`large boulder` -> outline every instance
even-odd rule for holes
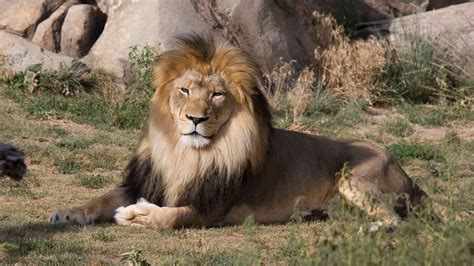
[[[463,74],[470,76],[474,76],[474,61],[471,56],[474,52],[474,28],[472,22],[472,18],[474,18],[474,2],[455,5],[431,11],[389,20],[384,20],[362,24],[360,29],[356,34],[362,37],[367,37],[368,35],[385,36],[396,46],[402,48],[407,44],[410,39],[423,37],[427,39],[435,45],[437,51],[450,58],[455,64],[457,68],[462,69]]]
[[[214,6],[209,5],[210,14],[207,19],[215,24],[214,28],[227,39],[234,42],[253,55],[266,72],[272,70],[281,60],[285,61],[296,60],[298,66],[302,66],[311,63],[314,57],[314,51],[316,47],[313,42],[309,29],[302,26],[296,15],[295,5],[290,1],[285,4],[276,1],[258,0],[251,1],[241,0],[239,1],[233,0],[216,1]],[[200,14],[206,15],[203,9]]]
[[[430,0],[428,5],[427,10],[433,10],[443,8],[452,5],[464,3],[469,2],[474,2],[471,0]]]
[[[295,59],[302,65],[311,61],[314,56],[314,48],[309,31],[300,25],[292,12],[270,0],[258,0],[254,1],[236,0],[211,1],[195,0],[183,0],[169,1],[165,0],[147,1],[119,1],[103,0],[98,2],[98,6],[109,16],[102,34],[85,59],[87,63],[96,66],[100,66],[122,76],[127,66],[127,58],[130,47],[137,45],[148,45],[158,48],[160,52],[173,48],[175,36],[189,33],[210,34],[217,39],[224,39],[242,47],[258,60],[265,70],[271,70],[282,59],[286,61]],[[291,0],[287,8],[292,9]]]
[[[0,54],[8,63],[10,68],[15,71],[23,71],[29,66],[35,64],[42,64],[44,69],[57,69],[61,63],[69,64],[72,62],[73,58],[61,55],[45,50],[38,46],[23,38],[6,32],[0,31]]]
[[[39,24],[35,33],[32,39],[32,42],[45,49],[55,52],[59,52],[60,48],[61,32],[61,28],[63,24],[66,14],[70,5],[68,4],[64,4],[56,10],[51,16]]]
[[[31,38],[35,31],[37,25],[63,4],[65,0],[13,0],[0,0],[0,29],[23,37]]]
[[[61,32],[61,52],[69,56],[80,58],[87,54],[94,43],[100,35],[104,26],[106,19],[106,15],[100,11],[100,9],[95,6],[85,4],[81,4],[70,7],[62,25]]]
[[[110,6],[106,6],[105,11],[107,11],[108,19],[102,34],[90,51],[88,55],[83,59],[86,63],[95,67],[102,67],[122,77],[127,67],[128,54],[130,47],[138,45],[147,45],[152,46],[162,51],[171,48],[174,35],[192,32],[204,33],[209,32],[209,27],[204,18],[197,13],[191,1],[183,0],[172,1],[160,0],[155,1],[111,1]]]

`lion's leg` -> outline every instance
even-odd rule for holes
[[[123,225],[142,226],[157,229],[164,229],[179,228],[193,226],[200,226],[204,224],[204,222],[201,217],[194,208],[188,206],[182,207],[160,207],[154,204],[150,203],[143,199],[140,199],[136,204],[130,205],[127,207],[121,207],[116,210],[116,214],[114,217],[118,224]]]
[[[121,206],[127,206],[133,203],[136,200],[131,198],[127,195],[125,187],[119,187],[101,196],[91,200],[85,205],[66,210],[54,211],[49,217],[48,221],[53,224],[68,223],[91,224],[97,222],[112,222],[116,209]]]
[[[384,224],[389,227],[396,227],[399,223],[400,219],[398,215],[382,201],[382,193],[374,183],[364,177],[350,176],[345,177],[341,177],[338,183],[339,194],[343,197],[350,203],[358,207],[364,211],[369,215],[377,219],[381,219]]]

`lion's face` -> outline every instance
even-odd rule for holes
[[[180,141],[185,145],[191,148],[202,148],[212,143],[221,128],[230,118],[234,108],[234,102],[225,79],[219,74],[205,75],[193,70],[187,70],[183,75],[179,77],[174,81],[169,100],[170,110],[172,116],[180,135]]]

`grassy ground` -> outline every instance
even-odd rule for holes
[[[19,183],[5,178],[0,181],[0,260],[5,263],[85,263],[89,264],[116,263],[122,260],[121,254],[131,251],[126,257],[130,261],[169,264],[272,264],[276,263],[291,264],[409,264],[468,265],[474,259],[474,233],[472,220],[442,224],[424,215],[409,218],[394,232],[379,232],[360,236],[356,233],[361,225],[367,225],[371,220],[358,211],[344,205],[326,221],[305,223],[295,222],[284,225],[255,225],[251,221],[241,226],[219,228],[164,231],[118,226],[109,224],[89,226],[49,226],[46,221],[49,213],[57,208],[64,208],[80,204],[109,190],[121,180],[123,168],[133,152],[140,130],[108,127],[94,121],[94,114],[89,112],[59,111],[56,116],[46,116],[42,108],[29,105],[3,90],[0,97],[0,139],[21,146],[27,155],[28,175]],[[275,112],[275,125],[282,127],[336,137],[352,137],[368,140],[389,148],[392,153],[401,160],[404,167],[431,196],[454,211],[474,209],[474,112],[471,107],[448,106],[412,105],[405,104],[383,109],[368,108],[354,102],[343,109],[335,106],[327,109],[312,109],[296,123],[291,122],[291,114],[281,110]],[[29,103],[41,98],[30,98]]]

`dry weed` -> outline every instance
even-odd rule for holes
[[[295,73],[294,64],[297,62],[293,60],[289,62],[283,62],[281,58],[280,59],[279,66],[275,68],[272,72],[266,75],[267,82],[268,82],[266,90],[267,98],[270,104],[274,108],[276,108],[282,104],[285,97],[286,93],[291,86],[292,79]]]
[[[287,92],[287,100],[291,109],[294,122],[299,123],[301,120],[308,105],[309,105],[313,91],[312,90],[313,86],[316,81],[315,73],[311,70],[309,68],[305,68],[299,75],[294,87]]]
[[[386,62],[387,47],[380,41],[372,39],[360,40],[354,42],[344,41],[336,45],[330,47],[322,53],[321,60],[323,71],[323,80],[326,87],[334,92],[335,96],[362,98],[372,104],[381,89],[377,83],[377,79],[383,72]]]
[[[9,66],[7,59],[6,59],[2,56],[0,56],[0,82],[5,81],[10,79],[14,76],[14,72]]]
[[[343,27],[338,25],[335,19],[329,15],[313,12],[315,26],[313,28],[314,39],[320,45],[315,51],[316,64],[318,67],[318,74],[322,80],[326,88],[331,90],[335,96],[342,96],[343,99],[349,97],[362,98],[371,103],[379,90],[376,82],[383,70],[386,63],[387,46],[375,39],[351,41],[345,33]]]

